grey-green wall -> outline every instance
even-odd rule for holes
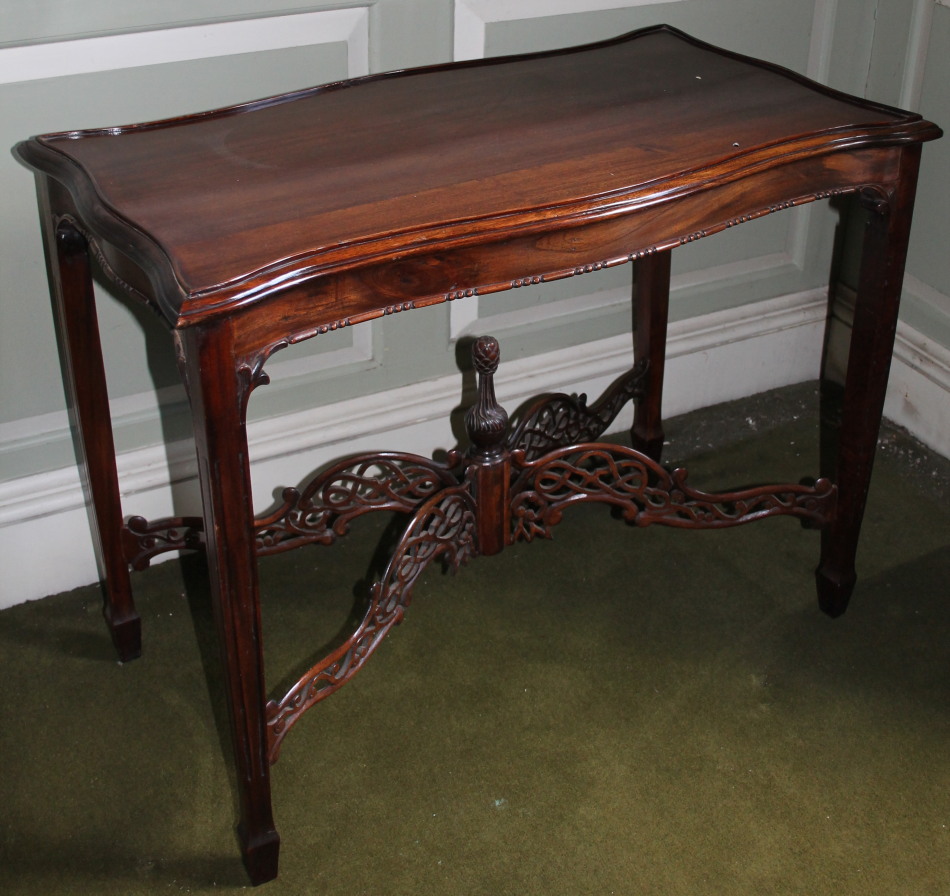
[[[947,0],[697,0],[664,3],[611,0],[370,0],[332,3],[325,0],[166,0],[162,2],[98,0],[0,0],[0,142],[7,147],[34,133],[166,117],[361,73],[448,60],[460,55],[513,53],[586,41],[665,21],[716,44],[783,64],[841,89],[897,104],[912,104],[944,126],[950,125],[950,7]],[[251,417],[282,415],[320,404],[369,395],[457,371],[455,340],[460,333],[489,329],[503,339],[506,358],[526,357],[604,338],[629,329],[629,268],[620,267],[599,275],[430,309],[312,340],[274,358],[273,385],[252,400]],[[68,467],[73,462],[31,176],[7,151],[0,161],[0,485]],[[827,283],[836,214],[816,203],[809,209],[773,216],[682,249],[674,257],[673,319],[682,320],[766,299],[805,292]],[[100,314],[121,452],[180,439],[188,434],[187,412],[166,337],[158,321],[101,288]],[[913,276],[905,304],[907,322],[942,349],[950,348],[950,265],[945,224],[950,201],[950,139],[927,148],[909,272]],[[292,13],[311,14],[301,46],[283,47],[175,61],[163,61],[181,27],[260,18],[260,33]],[[91,38],[122,34],[166,41],[147,66],[139,58],[112,69],[108,60],[118,44],[95,45]],[[597,313],[578,312],[578,295]]]
[[[940,125],[950,135],[950,2],[921,4],[910,0],[888,0],[880,5],[868,75],[867,94],[888,103],[910,106]],[[950,235],[950,138],[945,138],[925,149],[921,165],[920,185],[914,220],[914,237],[909,252],[907,270],[909,275],[903,300],[903,316],[908,323],[946,347],[950,347]]]

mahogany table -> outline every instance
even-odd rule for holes
[[[272,817],[269,771],[287,731],[304,711],[349,680],[402,615],[417,577],[437,557],[456,567],[474,554],[491,554],[516,541],[547,536],[567,506],[579,501],[605,501],[631,522],[693,528],[730,526],[778,514],[793,515],[823,530],[817,581],[820,606],[833,616],[844,610],[855,583],[854,561],[892,350],[921,146],[942,132],[919,116],[837,93],[780,68],[713,48],[664,25],[596,44],[565,50],[369,76],[169,121],[47,135],[21,143],[16,152],[37,171],[57,315],[106,579],[105,615],[123,660],[140,653],[140,621],[131,597],[130,572],[164,550],[199,547],[207,554],[223,656],[240,802],[239,834],[246,867],[254,884],[276,877],[279,841]],[[572,276],[633,261],[638,282],[632,370],[593,405],[561,395],[541,399],[514,428],[493,395],[499,345],[488,336],[474,344],[480,394],[467,419],[471,448],[442,462],[387,452],[343,460],[300,490],[286,489],[284,506],[263,518],[253,516],[245,423],[246,404],[272,354],[288,344],[394,313]],[[661,407],[671,249],[762,215],[838,194],[855,194],[868,211],[835,468],[812,485],[782,484],[722,494],[701,493],[660,465]],[[168,325],[193,412],[202,496],[200,519],[123,520],[92,284],[95,269],[159,313]],[[257,556],[306,544],[333,542],[357,516],[378,510],[402,510],[409,520],[388,568],[367,599],[364,618],[343,644],[309,670],[285,696],[270,701],[263,675]],[[632,449],[597,442],[627,400],[636,401]]]

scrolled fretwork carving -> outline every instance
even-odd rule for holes
[[[600,399],[588,408],[586,395],[573,396],[561,393],[542,397],[529,407],[509,437],[509,449],[522,451],[525,459],[529,461],[559,447],[597,440],[605,433],[621,410],[628,402],[641,396],[645,385],[649,362],[644,359],[613,383]]]
[[[268,759],[276,760],[285,734],[307,709],[336,691],[356,674],[409,606],[416,582],[438,559],[454,570],[476,554],[493,554],[516,541],[548,537],[568,506],[582,502],[604,503],[618,509],[625,520],[640,526],[656,524],[688,528],[724,528],[775,515],[791,515],[821,527],[833,519],[837,490],[827,479],[810,485],[772,485],[721,493],[707,493],[688,486],[686,470],[669,471],[637,450],[598,442],[625,403],[642,395],[650,369],[645,359],[618,380],[589,408],[585,396],[547,395],[530,406],[518,426],[509,432],[507,414],[495,398],[493,380],[501,357],[497,340],[484,336],[473,344],[473,364],[479,376],[479,397],[465,419],[472,446],[465,460],[453,452],[445,465],[416,455],[397,453],[366,454],[346,459],[322,472],[301,489],[285,489],[281,506],[253,522],[258,555],[285,551],[307,543],[330,544],[348,532],[351,522],[364,514],[380,510],[407,513],[408,521],[382,577],[371,587],[360,621],[281,698],[267,703]],[[188,518],[149,522],[133,517],[123,531],[128,561],[139,568],[160,551],[203,546],[202,521]],[[262,363],[243,367],[248,389],[262,377]]]
[[[284,490],[282,504],[271,513],[256,520],[258,555],[282,552],[307,543],[330,544],[348,531],[351,522],[365,513],[382,510],[412,512],[425,500],[441,489],[456,485],[457,478],[450,467],[416,455],[390,452],[371,455],[362,455],[342,461],[320,474],[302,490],[290,488]]]
[[[443,555],[447,565],[453,572],[474,556],[476,550],[474,535],[477,509],[470,491],[470,482],[464,481],[457,486],[431,498],[417,511],[397,546],[381,580],[373,586],[374,600],[378,601],[381,611],[387,616],[408,605],[415,582],[430,564]]]
[[[151,522],[140,516],[133,516],[128,519],[122,530],[122,541],[126,561],[133,570],[142,571],[150,565],[151,559],[159,554],[175,550],[196,550],[204,547],[203,520],[197,517],[167,518]]]
[[[440,490],[457,484],[457,458],[451,455],[446,465],[415,455],[392,452],[348,458],[325,470],[302,489],[284,488],[281,504],[270,513],[254,521],[257,555],[262,556],[283,552],[309,543],[330,544],[348,532],[350,523],[357,518],[372,511],[393,511],[411,513],[424,501]],[[167,518],[148,521],[141,517],[131,517],[122,530],[126,560],[136,571],[147,568],[152,558],[162,553],[175,550],[196,550],[204,547],[203,520],[197,517]]]
[[[512,488],[513,540],[530,541],[537,537],[548,537],[568,506],[582,502],[607,503],[621,510],[626,520],[641,526],[656,524],[686,528],[724,528],[775,515],[791,515],[822,526],[830,520],[836,498],[836,487],[829,481],[821,478],[813,485],[771,485],[723,493],[708,493],[690,487],[686,482],[687,474],[682,468],[670,472],[644,455],[632,449],[602,444],[589,444],[559,449],[529,463],[515,456],[515,464],[523,468]]]
[[[330,695],[356,674],[392,627],[400,621],[411,600],[413,587],[421,574],[437,559],[442,558],[453,572],[474,555],[476,510],[467,481],[432,497],[419,508],[400,540],[382,578],[373,585],[366,611],[359,626],[341,645],[309,670],[279,702],[271,701],[267,706],[269,758],[272,763],[278,758],[282,739],[293,724],[310,706]]]

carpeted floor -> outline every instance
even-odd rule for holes
[[[524,545],[475,561],[453,578],[433,572],[419,585],[407,616],[354,681],[309,713],[289,736],[274,771],[274,806],[282,839],[281,876],[261,893],[420,896],[607,894],[777,894],[907,896],[950,894],[950,512],[947,508],[947,464],[892,431],[878,460],[864,531],[856,596],[844,617],[832,621],[818,612],[812,588],[819,536],[787,518],[718,533],[628,528],[597,507],[577,508],[547,542]],[[135,580],[146,635],[143,659],[118,666],[102,624],[98,589],[85,588],[0,612],[0,892],[7,894],[131,894],[228,892],[247,886],[233,836],[235,807],[201,562],[162,563]],[[711,489],[815,473],[814,392],[806,386],[672,420],[670,458],[690,457],[691,482]],[[276,692],[341,625],[370,560],[380,525],[370,522],[333,549],[307,549],[263,563],[268,674]]]

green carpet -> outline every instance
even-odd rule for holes
[[[452,894],[625,894],[950,895],[950,512],[911,477],[899,453],[878,460],[859,559],[859,584],[846,615],[832,621],[818,611],[812,586],[819,536],[786,518],[718,533],[629,528],[599,507],[578,508],[556,529],[554,541],[519,546],[470,564],[454,577],[432,570],[418,586],[406,619],[351,683],[310,712],[289,735],[274,771],[274,807],[282,842],[280,878],[260,891],[271,894]],[[201,561],[159,565],[135,579],[145,635],[144,657],[125,666],[115,663],[101,617],[98,589],[82,589],[0,612],[0,894],[131,894],[225,892],[247,887],[233,832],[236,812]],[[381,525],[369,521],[335,548],[309,548],[263,563],[268,677],[274,688],[290,680],[343,623],[369,564]],[[803,414],[777,426],[751,428],[725,452],[690,448],[693,485],[716,488],[814,473],[814,428]],[[702,429],[724,412],[715,409],[690,422]]]

